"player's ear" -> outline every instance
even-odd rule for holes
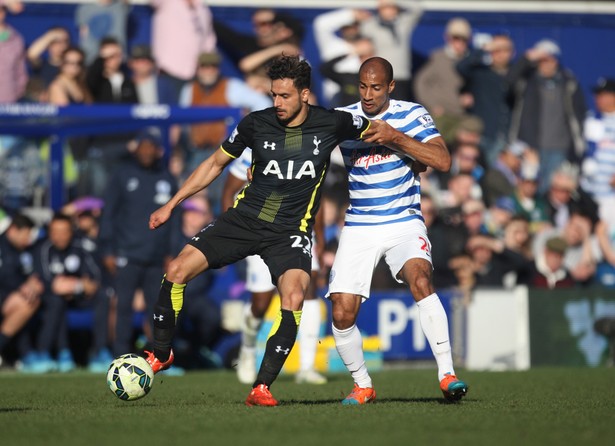
[[[388,92],[390,95],[393,91],[395,87],[395,80],[393,80],[389,83],[388,88]]]
[[[304,88],[301,92],[300,95],[302,102],[308,103],[310,96],[310,91],[308,88]]]

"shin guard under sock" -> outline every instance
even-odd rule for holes
[[[424,334],[428,341],[434,355],[438,366],[438,376],[440,381],[443,379],[446,373],[455,374],[453,365],[452,352],[450,341],[447,315],[437,294],[434,293],[417,302],[420,323]]]
[[[243,348],[254,349],[256,345],[256,341],[258,334],[263,322],[263,318],[258,318],[253,315],[251,305],[252,304],[248,303],[244,307],[242,320],[241,323],[241,347]]]
[[[361,333],[356,324],[346,329],[341,330],[336,328],[332,323],[332,331],[338,353],[353,378],[354,382],[360,387],[372,387],[372,381],[367,369],[365,362],[363,348],[363,341]]]
[[[264,356],[254,387],[260,384],[266,384],[269,388],[279,374],[295,342],[302,312],[281,309],[272,328],[267,342]]]
[[[314,369],[317,348],[321,327],[321,304],[320,299],[304,300],[302,314],[302,318],[298,333],[299,342],[300,364],[299,371],[308,371]]]
[[[154,339],[153,343],[155,356],[164,363],[168,360],[175,331],[176,321],[183,304],[183,294],[186,284],[176,284],[163,279],[158,298],[154,308],[153,321],[153,333]]]

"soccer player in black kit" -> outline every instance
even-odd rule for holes
[[[328,166],[331,151],[343,140],[357,139],[373,133],[368,120],[346,113],[309,105],[311,69],[307,62],[296,56],[283,56],[274,60],[268,70],[274,107],[248,114],[216,152],[197,167],[180,189],[169,201],[150,216],[150,229],[157,228],[169,219],[174,208],[187,198],[208,186],[232,160],[240,156],[246,147],[252,147],[252,180],[239,194],[233,206],[212,223],[195,235],[168,267],[154,311],[154,352],[147,352],[147,359],[155,372],[168,368],[173,362],[172,341],[177,317],[182,307],[184,288],[193,277],[210,268],[219,268],[254,254],[260,255],[268,266],[281,297],[281,307],[268,338],[264,357],[255,382],[245,404],[251,406],[276,406],[277,402],[268,390],[277,377],[295,341],[304,297],[310,281],[311,263],[311,230],[320,202],[320,188]]]

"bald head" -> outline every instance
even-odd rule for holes
[[[359,73],[360,77],[364,72],[368,72],[370,71],[380,73],[384,75],[383,79],[388,85],[393,79],[393,68],[391,64],[385,59],[381,57],[371,57],[363,62],[360,68]]]

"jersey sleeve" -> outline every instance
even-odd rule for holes
[[[364,131],[368,128],[370,123],[368,119],[358,115],[354,115],[348,112],[337,110],[333,111],[336,115],[338,134],[341,140],[354,139],[360,139]]]
[[[408,117],[407,121],[403,122],[399,130],[419,141],[425,143],[437,136],[441,136],[437,128],[436,127],[433,119],[427,110],[423,106],[419,106],[412,110]]]
[[[238,158],[243,153],[244,149],[250,145],[249,142],[253,133],[253,118],[251,114],[247,114],[240,122],[225,141],[221,145],[222,150],[233,159]]]

